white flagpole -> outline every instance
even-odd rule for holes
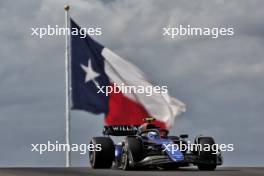
[[[65,111],[66,124],[65,139],[66,143],[69,147],[70,143],[70,97],[70,89],[69,84],[70,86],[69,73],[69,63],[70,59],[69,54],[69,36],[68,32],[66,32],[66,36],[65,38],[66,42],[65,49]],[[69,5],[65,5],[64,9],[65,11],[65,26],[67,30],[66,31],[68,31],[69,25],[69,11],[70,7]],[[71,159],[70,150],[66,150],[66,167],[70,167],[71,165]],[[65,148],[68,149],[68,147]]]

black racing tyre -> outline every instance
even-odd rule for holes
[[[143,143],[140,137],[127,137],[126,141],[128,149],[128,150],[130,153],[132,157],[133,162],[138,162],[142,160],[143,158]]]
[[[216,164],[198,164],[197,167],[198,165],[199,170],[204,171],[214,171],[216,168]]]
[[[124,147],[123,145],[122,154],[121,165],[123,170],[130,170],[133,168],[133,164],[131,166],[131,163],[139,162],[140,161],[143,159],[143,144],[141,138],[137,137],[127,137],[125,143]]]
[[[111,168],[115,157],[114,153],[115,151],[115,147],[113,141],[108,137],[93,137],[90,143],[91,144],[95,145],[95,146],[99,144],[101,145],[101,151],[90,151],[89,154],[89,158],[91,166],[95,169],[102,168]]]
[[[200,160],[207,161],[209,162],[207,163],[198,163],[197,165],[200,171],[201,170],[215,170],[217,165],[216,160],[216,155],[215,155],[213,150],[207,151],[202,150],[199,152]],[[209,145],[211,148],[212,150],[212,147],[215,143],[214,139],[211,137],[200,137],[197,142],[199,143],[197,144],[201,144],[202,148]]]

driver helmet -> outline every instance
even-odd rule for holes
[[[158,137],[158,133],[153,131],[149,131],[151,132],[147,132],[149,133],[147,134],[149,138],[153,138],[151,139],[156,138]]]

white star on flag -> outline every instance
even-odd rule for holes
[[[100,77],[100,74],[94,71],[91,64],[91,59],[88,60],[88,65],[86,66],[82,64],[80,64],[81,68],[86,72],[85,80],[85,84],[86,83],[90,81],[93,81],[97,87],[99,87],[99,83],[94,79],[97,78],[99,75]]]

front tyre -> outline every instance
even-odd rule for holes
[[[197,164],[199,170],[215,170],[217,165],[216,160],[216,154],[213,153],[212,147],[215,143],[213,138],[211,137],[201,137],[199,138],[198,139],[198,144],[201,144],[202,148],[199,153],[200,159],[202,162]],[[211,151],[204,151],[205,146],[210,146]]]
[[[204,171],[212,171],[216,169],[216,164],[198,164],[198,169]]]
[[[111,168],[115,157],[114,153],[115,151],[115,147],[113,141],[108,137],[93,137],[90,143],[91,144],[92,144],[95,146],[101,145],[101,150],[99,151],[94,150],[89,152],[89,157],[90,163],[92,168],[96,169],[101,168]]]
[[[127,137],[124,145],[122,150],[122,154],[121,165],[123,170],[129,170],[133,168],[135,163],[141,161],[143,158],[143,144],[141,138],[137,137]]]

